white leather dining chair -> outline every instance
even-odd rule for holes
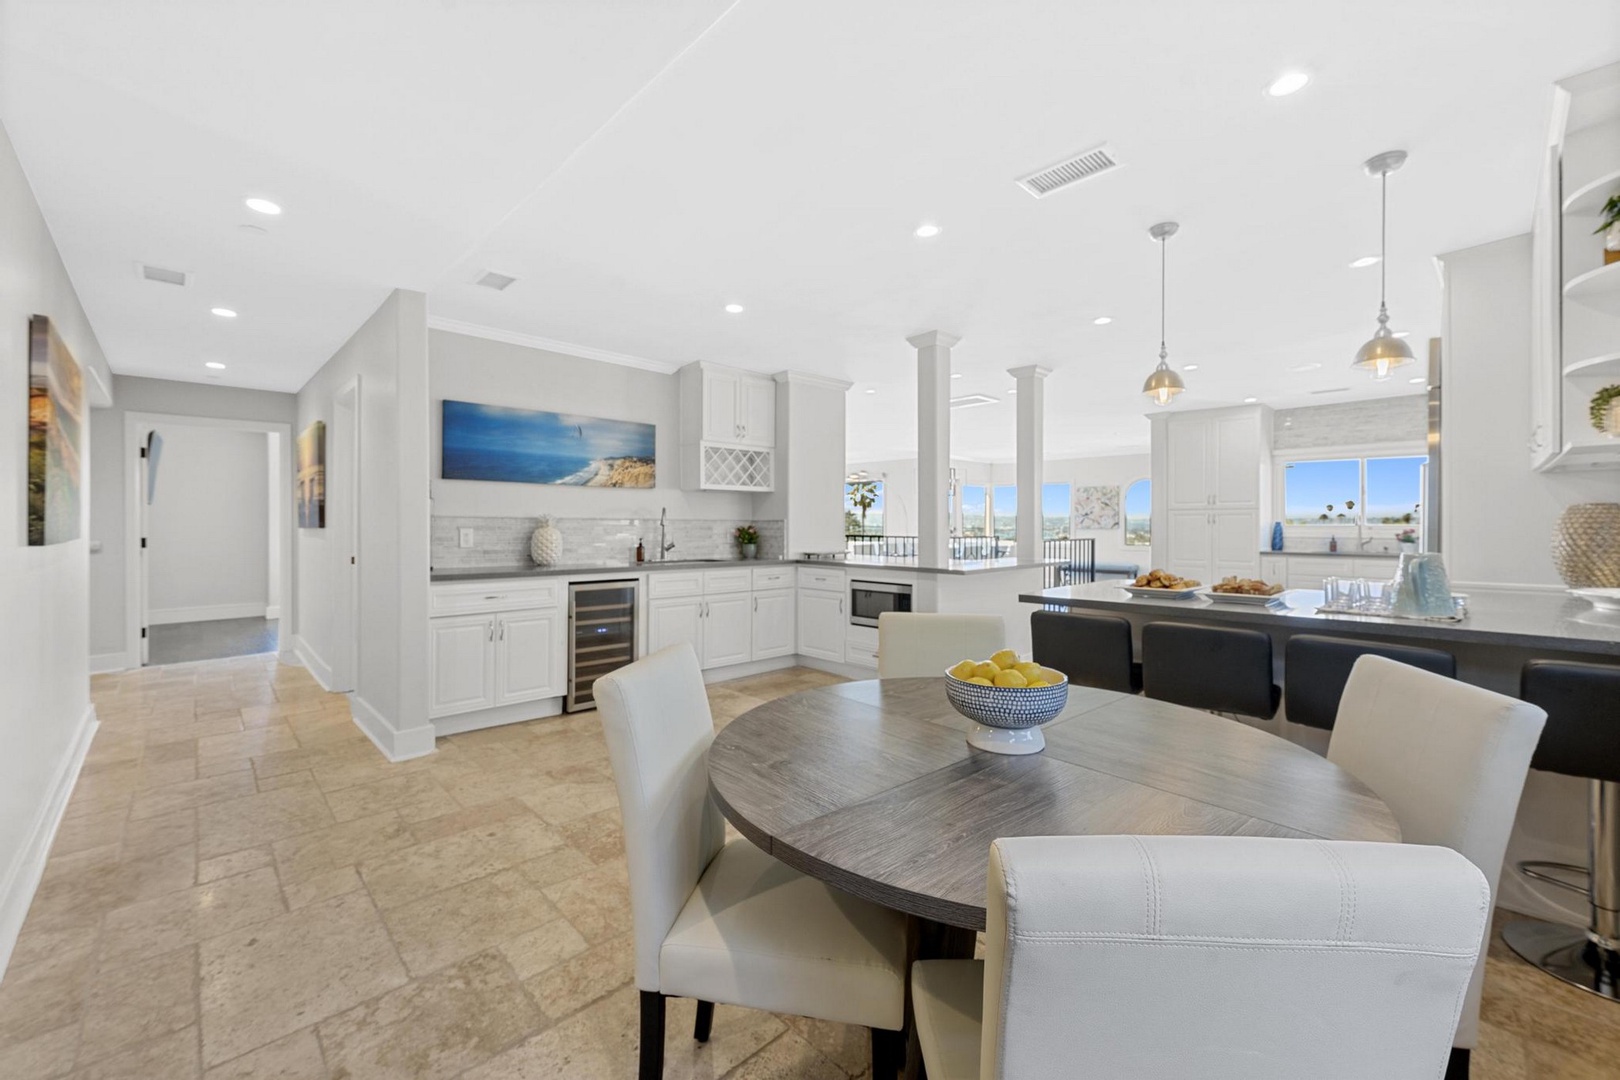
[[[878,669],[880,678],[938,677],[954,664],[963,659],[988,660],[993,653],[1005,647],[1005,623],[1001,616],[991,615],[886,612],[879,615]]]
[[[714,1002],[726,1003],[872,1028],[873,1075],[893,1075],[904,1049],[897,1034],[903,1023],[906,928],[903,916],[839,892],[784,865],[743,839],[725,842],[723,821],[708,792],[707,754],[715,733],[699,665],[690,645],[670,647],[597,680],[594,692],[604,727],[621,809],[631,891],[636,983],[641,993],[640,1080],[659,1080],[663,1071],[665,998],[672,996],[699,1000],[695,1038],[707,1042]]]
[[[1547,715],[1535,705],[1374,655],[1357,659],[1339,704],[1327,757],[1370,787],[1392,810],[1406,843],[1440,845],[1459,851],[1484,872],[1494,902],[1507,845],[1529,767]],[[1474,972],[1457,1030],[1447,1080],[1458,1080],[1468,1075],[1470,1052],[1477,1042],[1485,963],[1483,951]]]
[[[991,846],[987,894],[986,959],[917,962],[911,973],[916,1030],[929,1080],[1019,1080],[1054,1077],[1130,1078],[1134,1080],[1434,1080],[1441,1072],[1490,911],[1484,876],[1464,858],[1445,847],[1249,837],[1148,836],[1072,836],[1001,838]]]

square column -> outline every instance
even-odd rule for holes
[[[1042,491],[1044,480],[1044,382],[1051,370],[1036,364],[1009,369],[1007,373],[1015,379],[1017,392],[1016,417],[1016,481],[1018,496],[1016,519],[1016,553],[1020,560],[1040,560],[1043,555]]]
[[[951,350],[961,339],[957,336],[937,329],[906,338],[917,351],[918,562],[923,567],[946,567],[950,556],[950,527],[946,494],[950,464],[950,394]]]

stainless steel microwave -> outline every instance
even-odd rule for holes
[[[852,580],[850,584],[850,625],[876,627],[880,615],[886,612],[910,612],[912,608],[912,586],[908,584]]]

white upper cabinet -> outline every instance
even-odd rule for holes
[[[774,491],[776,384],[768,377],[704,363],[694,363],[682,368],[679,374],[681,419],[680,426],[681,484],[688,490]]]
[[[1261,405],[1237,408],[1174,413],[1154,417],[1154,563],[1177,574],[1207,582],[1229,575],[1258,577],[1263,513],[1269,512],[1271,455],[1271,412]]]
[[[1181,414],[1167,417],[1168,474],[1169,506],[1173,509],[1197,507],[1232,508],[1257,507],[1264,464],[1269,462],[1270,450],[1260,414],[1250,409],[1239,413]]]

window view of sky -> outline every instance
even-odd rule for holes
[[[844,502],[846,533],[880,534],[884,532],[883,524],[884,506],[883,483],[879,481],[865,481],[845,484]],[[864,490],[873,502],[863,513],[862,508],[856,501]]]
[[[1123,511],[1125,526],[1125,544],[1135,546],[1149,545],[1151,541],[1151,489],[1149,480],[1143,479],[1130,484],[1125,491]]]
[[[1368,524],[1419,524],[1425,456],[1404,457],[1304,461],[1289,463],[1285,469],[1285,523],[1293,525],[1352,525],[1363,513]]]

